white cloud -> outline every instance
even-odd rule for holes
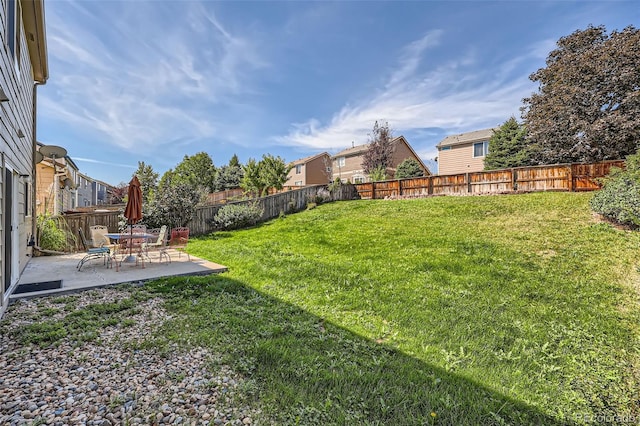
[[[216,18],[208,4],[186,2],[165,3],[166,8],[154,8],[152,2],[73,2],[69,3],[55,2],[48,10],[48,33],[50,65],[56,76],[41,93],[39,113],[66,126],[73,126],[76,131],[95,135],[96,142],[111,144],[129,152],[158,151],[177,140],[198,140],[215,136],[223,123],[217,122],[216,108],[229,108],[230,100],[253,90],[245,80],[252,71],[268,65],[260,56],[252,41],[232,34]],[[156,24],[167,15],[172,19]]]
[[[482,70],[476,51],[462,52],[457,59],[422,72],[419,65],[430,48],[437,47],[443,32],[434,30],[405,47],[397,62],[397,67],[389,73],[388,81],[379,93],[355,103],[346,105],[325,125],[315,118],[294,125],[288,135],[276,138],[280,143],[322,150],[343,149],[353,142],[358,143],[367,143],[367,136],[376,120],[388,121],[395,134],[426,128],[442,128],[452,132],[464,131],[494,126],[503,122],[512,115],[518,115],[522,98],[528,96],[532,90],[532,84],[524,74],[514,77],[513,69],[532,58],[537,58],[543,47],[534,48],[521,58],[513,58],[504,64],[504,72]],[[436,156],[429,150],[427,159]]]

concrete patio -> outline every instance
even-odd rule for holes
[[[81,270],[77,269],[78,262],[84,257],[84,253],[56,256],[42,256],[32,258],[27,265],[18,282],[18,290],[23,286],[61,280],[61,288],[21,293],[15,293],[10,296],[10,301],[25,298],[69,293],[89,289],[124,283],[137,283],[163,277],[193,275],[206,275],[220,273],[227,271],[227,267],[192,256],[188,256],[175,250],[168,250],[172,262],[164,262],[160,263],[157,255],[151,257],[151,262],[146,261],[143,268],[141,264],[129,264],[122,262],[118,272],[115,264],[110,269],[105,265],[102,259],[95,259],[85,263]]]

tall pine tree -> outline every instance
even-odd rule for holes
[[[533,165],[537,163],[536,154],[536,147],[526,140],[527,131],[526,126],[517,122],[516,117],[511,117],[497,130],[495,130],[493,135],[489,141],[489,152],[485,158],[484,163],[484,170],[490,170]]]

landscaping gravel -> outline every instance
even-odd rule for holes
[[[217,355],[203,348],[184,350],[174,347],[167,351],[148,349],[136,350],[133,343],[142,341],[170,317],[163,309],[161,299],[149,299],[136,305],[136,313],[126,327],[118,324],[100,328],[96,339],[89,342],[78,343],[67,337],[49,346],[21,343],[15,332],[25,325],[37,321],[45,323],[58,321],[70,312],[63,310],[64,303],[58,298],[22,300],[10,306],[3,319],[0,338],[0,424],[16,425],[29,424],[72,425],[160,424],[253,425],[259,410],[236,403],[241,387],[247,385],[246,380],[227,367],[211,362]],[[87,305],[118,301],[129,296],[127,291],[112,289],[102,289],[71,296],[77,310]],[[51,314],[43,317],[42,311]]]

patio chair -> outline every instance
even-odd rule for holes
[[[105,235],[109,232],[107,226],[101,225],[95,225],[90,227],[91,238],[94,246],[98,246],[107,247],[115,253],[118,244],[112,244],[110,239]]]
[[[185,227],[178,227],[171,230],[171,237],[168,243],[169,247],[177,250],[180,258],[181,252],[185,252],[188,257],[189,262],[190,260],[190,255],[185,250],[188,242],[189,236],[189,228]]]
[[[81,270],[83,265],[90,260],[94,259],[98,259],[102,258],[104,263],[106,264],[108,268],[111,267],[112,263],[111,250],[107,247],[101,246],[95,247],[91,247],[85,236],[83,229],[79,228],[78,233],[79,231],[80,240],[86,252],[85,256],[78,262],[77,267],[78,271]]]
[[[159,252],[160,264],[162,261],[164,255],[169,263],[171,263],[171,258],[167,251],[167,233],[167,227],[168,226],[164,225],[160,228],[156,229],[148,230],[147,233],[157,235],[158,237],[156,241],[148,242],[143,243],[142,247],[144,251],[148,254],[149,250],[156,250]]]

